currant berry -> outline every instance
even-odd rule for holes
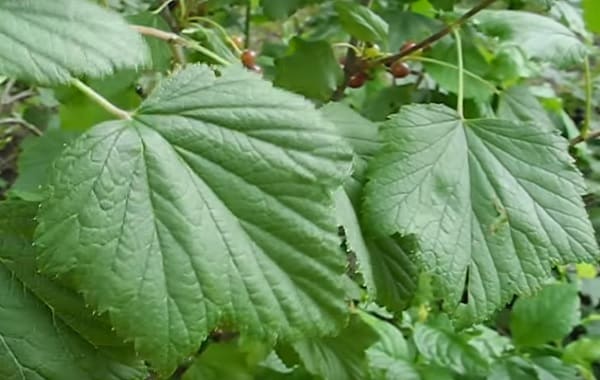
[[[400,52],[404,52],[409,50],[415,47],[416,45],[417,44],[412,41],[408,41],[404,43],[400,49]]]
[[[363,86],[367,80],[368,78],[367,74],[363,72],[358,72],[360,73],[355,74],[349,78],[348,85],[349,87],[354,88],[359,88]]]
[[[409,75],[411,71],[408,65],[400,60],[395,62],[391,65],[390,70],[391,74],[396,78],[403,78]]]
[[[241,55],[241,61],[244,66],[251,69],[256,63],[256,52],[252,50],[245,50]]]

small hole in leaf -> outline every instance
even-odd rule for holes
[[[469,285],[469,281],[470,269],[468,266],[466,273],[465,279],[461,301],[462,304],[468,304],[469,300],[469,295],[468,291]]]

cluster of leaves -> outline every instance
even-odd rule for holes
[[[0,377],[10,379],[340,379],[591,379],[600,356],[599,285],[594,263],[599,259],[600,188],[595,110],[600,108],[594,33],[600,33],[599,2],[591,0],[500,1],[410,0],[393,1],[245,0],[0,0],[0,159],[9,155],[19,174],[2,175],[0,217]]]

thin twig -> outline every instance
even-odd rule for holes
[[[584,137],[580,133],[580,135],[570,140],[569,144],[570,148],[582,142],[592,140],[599,138],[600,138],[600,130],[595,130],[597,131],[590,132]]]
[[[336,89],[334,93],[331,98],[331,100],[336,101],[340,100],[343,97],[349,81],[352,76],[357,72],[357,53],[358,49],[356,47],[357,42],[357,38],[351,37],[348,43],[348,47],[344,61],[344,66],[343,71],[344,77],[342,82]],[[360,4],[365,6],[370,7],[372,2],[371,0],[361,0]]]
[[[10,91],[11,93],[12,89],[16,82],[16,80],[11,78],[11,80],[10,78],[6,84],[5,84],[3,92],[0,98],[0,104],[7,104],[6,100],[10,95]]]
[[[447,25],[442,29],[409,48],[391,56],[383,57],[374,61],[376,64],[390,64],[396,61],[422,49],[428,47],[452,32],[453,30],[458,28],[475,15],[495,2],[497,0],[483,0],[464,14],[457,20]]]
[[[30,123],[23,119],[16,117],[11,117],[13,118],[8,118],[0,119],[0,125],[7,124],[14,124],[22,126],[29,130],[36,135],[39,136],[43,135],[43,132],[40,130],[34,125]]]
[[[124,110],[119,108],[113,104],[101,95],[85,84],[79,80],[75,79],[71,81],[72,85],[78,89],[101,107],[111,114],[115,116],[120,119],[129,120],[131,119],[131,114]]]
[[[222,65],[229,65],[230,62],[208,49],[202,46],[196,42],[182,37],[177,34],[150,27],[135,25],[129,25],[135,30],[144,35],[160,39],[171,44],[178,45],[195,50],[212,59]]]
[[[11,104],[28,98],[36,95],[36,91],[32,90],[33,89],[30,89],[23,91],[12,96],[7,99],[6,99],[4,104]]]
[[[245,16],[245,20],[244,33],[245,37],[244,42],[244,49],[248,49],[250,45],[251,31],[251,23],[252,9],[251,0],[247,0]]]

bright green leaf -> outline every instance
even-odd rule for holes
[[[34,253],[32,247],[32,236],[35,225],[33,220],[38,204],[18,201],[0,202],[0,282],[2,290],[0,294],[0,317],[3,322],[0,328],[0,340],[2,344],[0,351],[0,379],[13,379],[78,380],[84,379],[99,380],[128,380],[141,378],[143,373],[141,364],[121,341],[116,341],[109,328],[100,324],[100,318],[92,316],[91,310],[85,309],[82,298],[71,291],[38,275],[34,266]],[[122,364],[114,358],[119,352]],[[107,346],[110,352],[97,346]],[[53,308],[47,306],[50,301]]]
[[[343,1],[338,1],[335,5],[341,24],[345,31],[354,37],[362,41],[369,42],[383,42],[387,41],[388,25],[381,17],[368,8],[355,2]]]
[[[512,309],[510,325],[513,339],[516,344],[524,346],[534,346],[561,339],[566,336],[579,321],[580,317],[578,291],[576,286],[571,284],[553,284],[545,287],[538,293],[531,297],[519,298]]]
[[[88,1],[74,0],[56,0],[52,1],[34,0],[1,0],[0,8],[0,73],[38,83],[47,84],[65,83],[73,77],[85,75],[100,76],[112,73],[115,69],[134,68],[146,64],[149,59],[148,49],[140,35],[128,26],[126,22],[119,16]]]
[[[531,359],[532,362],[540,380],[581,380],[577,368],[566,363],[556,357],[550,356],[543,357],[535,357]]]
[[[512,298],[513,294],[531,293],[547,281],[552,265],[563,263],[595,260],[598,256],[598,248],[580,196],[583,191],[583,180],[572,164],[563,139],[534,125],[494,119],[461,120],[454,110],[439,105],[416,105],[405,107],[383,127],[383,139],[387,144],[371,162],[365,192],[364,223],[372,232],[387,235],[397,232],[404,235],[415,234],[422,252],[419,256],[423,267],[435,274],[434,283],[448,310],[457,310],[462,323],[485,318]],[[468,300],[461,304],[464,289]]]
[[[596,0],[583,0],[583,4],[584,18],[587,28],[591,31],[595,33],[600,33],[600,3]]]
[[[317,100],[325,101],[329,99],[335,90],[342,76],[342,71],[334,55],[330,44],[324,40],[316,41],[310,41],[304,40],[298,37],[294,37],[291,41],[287,56],[275,59],[275,64],[276,72],[274,80],[275,85],[288,90],[305,96]]]
[[[110,314],[119,334],[135,339],[136,347],[157,368],[166,373],[198,347],[209,332],[222,322],[238,327],[243,335],[289,338],[315,336],[336,330],[344,318],[346,307],[341,279],[344,267],[329,189],[337,188],[348,174],[351,154],[331,124],[325,121],[310,103],[297,96],[273,88],[256,75],[237,68],[224,69],[217,78],[207,67],[194,65],[166,80],[148,97],[131,121],[108,122],[97,126],[77,139],[56,162],[51,179],[53,191],[39,213],[38,241],[43,250],[40,261],[45,271],[57,274],[69,272],[89,302]]]
[[[497,37],[502,41],[519,46],[528,57],[550,61],[560,66],[566,66],[576,64],[580,64],[587,53],[586,47],[571,30],[553,19],[536,14],[521,11],[505,10],[487,10],[479,13],[475,18],[484,33]]]

